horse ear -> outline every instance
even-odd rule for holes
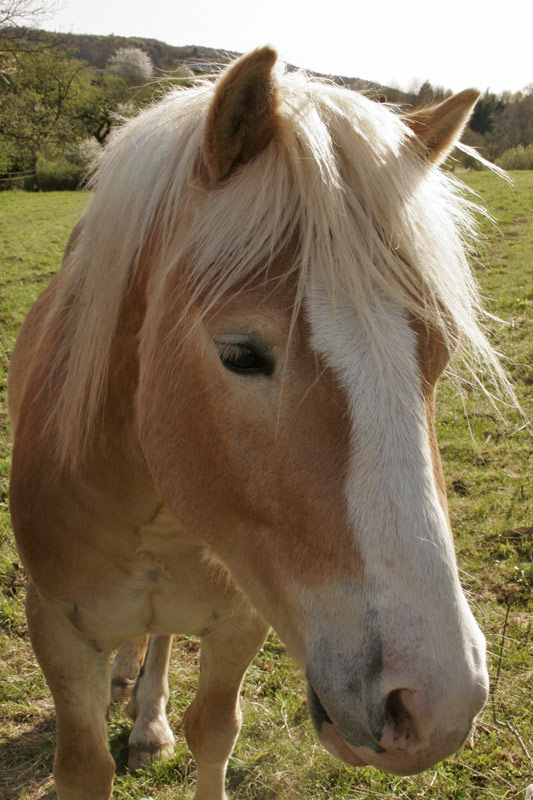
[[[439,104],[423,109],[413,111],[403,116],[404,122],[408,125],[425,147],[426,156],[432,163],[441,164],[460,138],[480,94],[476,89],[468,89],[448,98]]]
[[[207,115],[203,140],[203,154],[209,177],[213,181],[223,180],[237,165],[248,162],[264,149],[274,134],[276,127],[276,113],[278,101],[277,83],[273,71],[278,54],[271,47],[264,47],[240,58],[225,72],[216,85],[215,95]]]

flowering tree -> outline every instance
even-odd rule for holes
[[[107,72],[118,75],[124,78],[127,82],[131,84],[135,83],[139,84],[146,83],[153,76],[154,68],[151,58],[147,53],[139,48],[133,47],[125,47],[118,50],[111,56],[107,64]]]

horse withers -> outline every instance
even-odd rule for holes
[[[201,637],[199,690],[185,717],[185,733],[197,764],[196,800],[222,800],[226,765],[240,727],[239,690],[246,669],[272,625],[306,672],[310,714],[321,742],[344,762],[405,774],[425,769],[461,747],[488,695],[484,640],[464,598],[458,578],[434,423],[435,383],[460,341],[467,362],[499,372],[497,361],[480,328],[478,294],[464,253],[473,230],[469,204],[440,164],[457,141],[478,96],[472,89],[403,117],[357,93],[279,69],[271,48],[262,48],[231,64],[216,82],[173,92],[123,126],[106,148],[93,181],[94,197],[69,242],[61,270],[30,311],[16,345],[10,375],[10,405],[14,434],[11,506],[18,546],[28,574],[27,618],[33,646],[55,700],[58,739],[54,773],[59,800],[108,800],[115,769],[106,741],[106,712],[110,699],[110,654],[121,647],[114,669],[116,692],[136,679],[150,634],[151,643],[134,702],[137,718],[132,739],[132,764],[172,752],[173,737],[165,717],[170,636],[177,632]]]

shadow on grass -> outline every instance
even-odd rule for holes
[[[0,800],[56,800],[52,776],[56,737],[55,715],[51,714],[30,728],[26,717],[20,720],[20,725],[27,723],[19,734],[6,737],[0,744]],[[116,764],[116,777],[118,784],[130,785],[138,781],[141,786],[171,786],[192,788],[196,777],[196,769],[188,748],[178,746],[175,756],[167,762],[154,762],[135,773],[131,773],[127,768],[128,750],[128,741],[131,725],[122,721],[111,721],[109,727],[109,747]],[[253,768],[240,766],[230,761],[227,778],[228,787],[233,794],[239,796],[239,789],[249,789],[249,783],[254,785],[254,796],[259,800],[275,800],[276,793],[265,786],[260,778],[260,769],[255,776]],[[16,722],[16,716],[10,719]]]
[[[2,765],[0,777],[0,800],[17,800],[21,797],[36,798],[40,800],[54,800],[55,792],[52,786],[44,786],[50,780],[52,772],[55,747],[55,716],[52,714],[41,722],[17,735],[8,737],[0,744],[0,764]]]
[[[56,795],[53,786],[45,786],[52,778],[53,764],[56,742],[56,733],[55,714],[52,713],[33,727],[28,727],[27,716],[17,721],[17,714],[11,717],[11,723],[25,724],[23,732],[5,738],[0,744],[0,800],[17,800],[22,799],[55,800]],[[111,753],[117,763],[117,775],[124,775],[128,773],[127,767],[129,726],[116,726],[114,733],[110,737],[109,742]]]
[[[226,782],[229,796],[238,796],[252,797],[256,800],[276,800],[279,796],[278,792],[273,788],[267,786],[261,774],[260,770],[249,767],[242,768],[238,767],[231,767],[231,761],[227,773]]]
[[[126,723],[122,722],[116,723],[112,722],[108,724],[108,743],[111,754],[115,761],[116,767],[116,775],[123,775],[129,772],[127,766],[128,758],[128,741],[132,726],[131,722]]]

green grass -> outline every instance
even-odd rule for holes
[[[488,639],[492,694],[471,742],[460,753],[422,775],[411,778],[394,778],[370,769],[350,770],[326,754],[316,740],[307,712],[303,679],[273,635],[250,669],[243,688],[244,727],[228,769],[229,795],[236,800],[354,800],[386,797],[434,800],[494,798],[510,800],[524,796],[524,787],[533,781],[533,764],[522,748],[533,754],[533,636],[532,632],[533,536],[532,438],[522,416],[512,409],[504,409],[502,420],[484,396],[464,386],[462,399],[448,379],[441,381],[438,429],[447,480],[451,515],[462,579],[475,613]],[[5,402],[6,369],[16,334],[25,313],[58,266],[69,232],[88,200],[86,194],[64,193],[50,194],[0,193],[0,402],[0,535],[1,539],[0,614],[0,800],[34,800],[54,797],[51,773],[55,738],[53,704],[29,645],[23,608],[25,579],[14,547],[9,523],[7,492],[10,449]],[[496,176],[484,172],[463,175],[498,220],[498,227],[481,220],[485,240],[476,255],[481,266],[476,267],[490,311],[510,323],[506,327],[491,322],[492,338],[504,355],[525,412],[533,417],[533,218],[533,172],[515,172],[513,189]],[[178,741],[173,761],[131,774],[126,769],[129,723],[121,709],[112,709],[109,724],[110,747],[118,765],[114,797],[132,800],[149,797],[178,800],[190,796],[194,765],[182,734],[181,717],[194,692],[197,668],[197,645],[194,640],[178,638],[172,665],[169,719]]]

